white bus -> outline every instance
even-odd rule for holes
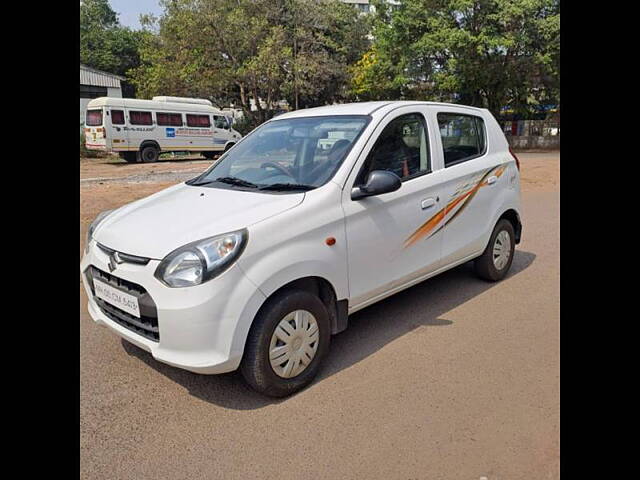
[[[156,162],[161,152],[185,151],[202,153],[206,158],[210,158],[229,149],[241,138],[240,134],[231,127],[232,121],[224,112],[213,107],[209,100],[191,98],[159,96],[149,100],[107,97],[102,97],[91,100],[87,106],[84,130],[86,149],[117,153],[128,162]]]

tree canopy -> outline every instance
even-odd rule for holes
[[[560,11],[559,0],[405,0],[396,8],[380,0],[375,0],[376,10],[373,28],[374,43],[353,68],[351,90],[355,97],[362,100],[400,98],[447,101],[489,108],[496,116],[504,106],[524,113],[548,104],[559,102],[559,51]]]
[[[142,96],[165,94],[192,96],[208,98],[220,105],[233,102],[251,116],[251,103],[256,104],[256,121],[263,121],[272,114],[279,100],[286,99],[294,109],[346,100],[349,95],[349,66],[357,61],[368,48],[368,20],[352,7],[336,0],[161,0],[164,11],[159,18],[147,17],[144,22],[146,33],[140,48],[141,64],[130,76]]]
[[[80,62],[88,66],[115,74],[124,75],[131,69],[139,66],[139,59],[138,48],[142,32],[132,30],[119,24],[116,12],[112,10],[107,0],[81,0],[80,5]]]

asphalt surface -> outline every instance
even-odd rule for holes
[[[94,323],[87,314],[84,290],[80,287],[81,473],[82,479],[316,479],[320,478],[459,479],[559,479],[559,154],[550,154],[521,154],[523,178],[523,242],[518,246],[509,277],[493,285],[475,278],[469,263],[417,285],[351,316],[349,329],[333,338],[328,361],[321,375],[308,389],[280,401],[263,397],[246,387],[239,373],[203,377],[158,363],[148,354]],[[111,198],[118,192],[81,185],[81,231],[95,205],[117,204],[123,197]]]

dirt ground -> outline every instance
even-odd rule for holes
[[[87,313],[85,292],[80,286],[81,414],[81,479],[266,478],[283,479],[340,478],[465,479],[559,479],[559,227],[560,153],[520,153],[523,208],[523,242],[518,246],[510,275],[501,283],[489,284],[474,278],[468,263],[351,315],[349,329],[333,338],[326,368],[312,386],[291,398],[273,401],[248,390],[238,373],[204,377],[160,364],[148,354],[93,323]],[[112,157],[80,160],[80,253],[88,224],[100,211],[114,208],[196,175],[212,162],[198,158],[167,160],[154,164],[129,164]]]

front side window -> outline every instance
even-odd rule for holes
[[[223,116],[214,116],[214,124],[216,128],[227,129],[229,129],[229,125],[227,119]]]
[[[357,115],[349,116],[328,116],[273,120],[260,126],[222,157],[220,161],[203,174],[188,183],[192,185],[204,185],[225,188],[235,188],[261,190],[303,191],[318,187],[329,181],[335,173],[370,120],[369,116]]]
[[[437,116],[443,149],[445,168],[477,157],[481,155],[485,152],[486,145],[484,124],[482,119],[476,116],[450,113],[438,113]]]
[[[356,182],[357,185],[365,183],[369,173],[374,170],[386,170],[395,173],[403,180],[416,177],[431,171],[431,165],[425,120],[421,114],[414,113],[401,116],[391,121],[384,129],[376,141],[365,162]]]
[[[114,125],[122,125],[125,123],[124,120],[124,112],[121,110],[111,110],[111,123]]]
[[[178,113],[170,113],[158,112],[156,114],[157,122],[158,126],[183,126],[182,118],[182,114]]]
[[[151,112],[137,111],[129,111],[130,120],[131,125],[152,125],[152,116]]]
[[[87,110],[86,115],[86,123],[85,121],[86,126],[101,126],[103,122],[103,113],[102,109],[94,109],[90,110]]]
[[[187,127],[210,127],[211,125],[210,119],[209,115],[204,115],[186,114]]]

